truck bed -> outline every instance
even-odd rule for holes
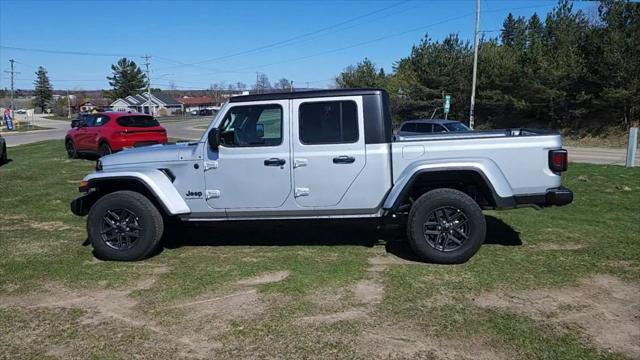
[[[561,148],[561,137],[559,133],[545,130],[523,129],[506,129],[485,131],[429,134],[394,137],[394,141],[391,145],[392,153],[393,183],[401,181],[418,167],[441,167],[465,169],[469,167],[478,168],[485,174],[494,185],[497,193],[502,197],[544,193],[547,189],[560,186],[560,175],[549,170],[549,150]]]

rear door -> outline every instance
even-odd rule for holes
[[[96,118],[92,115],[89,115],[84,122],[79,126],[76,137],[76,143],[78,150],[85,151],[96,151],[97,145],[92,147],[91,144],[91,135],[92,133],[91,128],[94,124]]]
[[[314,99],[298,99],[292,101],[293,130],[292,137],[294,164],[294,194],[297,204],[304,207],[338,207],[341,200],[366,164],[362,101],[360,96]]]

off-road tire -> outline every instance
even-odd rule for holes
[[[132,191],[118,191],[106,195],[99,199],[91,208],[87,220],[87,233],[94,250],[94,254],[100,259],[122,261],[137,261],[145,258],[157,248],[163,233],[164,228],[162,215],[151,201],[140,193]],[[102,225],[108,210],[112,211],[117,209],[124,209],[131,212],[137,216],[137,220],[140,226],[139,235],[130,249],[116,249],[108,245],[103,239],[101,232]]]
[[[420,258],[427,262],[445,264],[456,264],[466,262],[477,252],[484,241],[486,234],[486,222],[481,209],[473,199],[463,192],[454,189],[442,188],[427,192],[421,196],[413,204],[410,210],[407,223],[407,235],[411,247]],[[460,210],[466,218],[468,237],[459,247],[453,250],[445,251],[436,248],[427,241],[426,230],[428,218],[435,210],[444,208],[451,208]]]
[[[78,158],[78,154],[77,149],[73,141],[74,140],[69,139],[65,141],[65,149],[67,153],[68,158],[73,159]]]
[[[112,150],[108,143],[104,142],[100,144],[98,151],[99,156],[102,157],[108,155],[112,153]]]

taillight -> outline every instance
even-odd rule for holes
[[[554,172],[562,172],[567,170],[568,166],[568,154],[567,150],[563,149],[559,149],[555,150],[549,150],[549,168]]]

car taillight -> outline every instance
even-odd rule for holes
[[[567,150],[563,149],[559,149],[555,150],[549,150],[549,168],[554,172],[563,172],[567,170],[568,166],[568,154]]]

